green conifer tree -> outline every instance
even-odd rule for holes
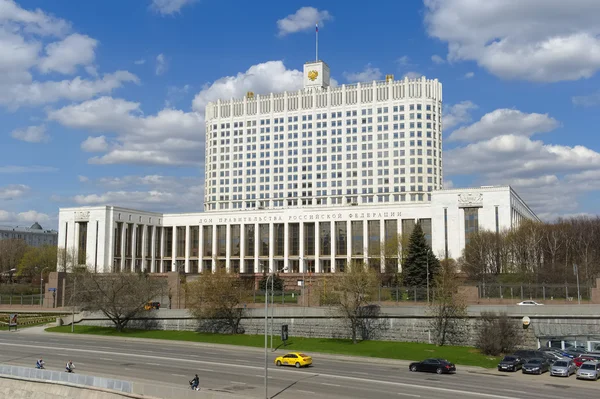
[[[433,252],[425,237],[421,226],[417,223],[410,237],[407,253],[402,269],[404,285],[408,287],[425,287],[427,284],[427,269],[429,269],[429,282],[432,287],[435,275],[436,275],[440,265],[439,261]]]

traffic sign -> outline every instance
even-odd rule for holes
[[[51,292],[56,292],[57,289],[55,288],[49,288],[48,291]]]

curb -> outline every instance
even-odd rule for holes
[[[71,338],[82,339],[89,337],[106,340],[119,340],[125,342],[141,342],[150,343],[163,342],[176,345],[214,348],[242,350],[249,352],[264,353],[264,348],[260,348],[248,346],[224,344],[207,343],[190,341],[171,340],[154,338],[113,337],[91,334],[75,334],[70,336]],[[310,351],[312,356],[316,355],[321,358],[330,360],[343,361],[354,361],[358,360],[364,363],[377,364],[385,364],[401,366],[408,366],[410,363],[419,360],[395,359],[363,356],[341,355]],[[468,371],[485,372],[495,370],[495,368],[486,368],[478,366],[471,366],[456,364],[462,369]],[[43,334],[59,336],[64,336],[71,333],[61,333],[44,331]],[[273,354],[285,352],[269,351]]]

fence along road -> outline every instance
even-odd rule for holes
[[[262,350],[254,348],[228,347],[187,343],[54,334],[28,334],[2,332],[0,336],[0,363],[32,367],[38,357],[43,357],[48,369],[61,370],[66,360],[73,359],[77,373],[127,380],[136,383],[160,385],[165,388],[186,388],[194,373],[199,373],[201,388],[251,397],[261,397],[263,380]],[[408,362],[368,360],[364,362],[356,360],[350,361],[314,355],[314,367],[302,370],[277,368],[271,363],[269,375],[270,396],[284,399],[307,395],[314,398],[382,398],[415,397],[438,399],[452,397],[468,398],[539,399],[556,396],[556,385],[567,387],[570,395],[580,398],[597,398],[597,389],[591,385],[576,381],[572,378],[558,381],[546,376],[524,376],[519,373],[499,378],[497,372],[459,367],[456,375],[435,375],[408,372]],[[270,354],[270,363],[282,351]]]

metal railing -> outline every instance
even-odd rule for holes
[[[491,284],[479,283],[477,286],[480,299],[516,299],[525,300],[529,299],[534,300],[554,300],[573,301],[577,302],[578,298],[578,287],[574,284],[503,284],[495,283]],[[584,286],[579,286],[579,295],[581,300],[590,300],[593,286],[586,285]]]
[[[43,305],[44,300],[43,295],[38,294],[36,295],[30,295],[4,294],[0,296],[0,305],[28,305],[39,306]]]

